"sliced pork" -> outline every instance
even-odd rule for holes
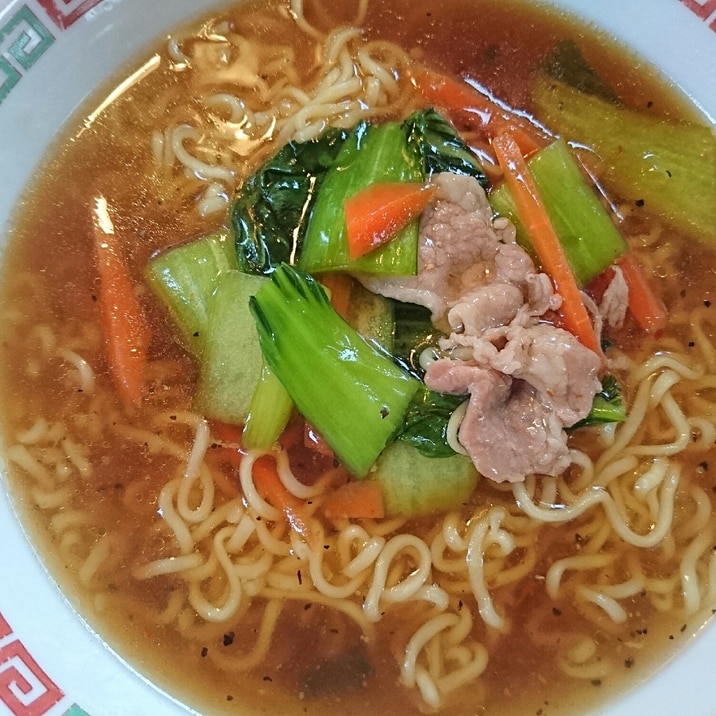
[[[541,393],[525,381],[514,379],[495,370],[450,359],[440,359],[430,366],[425,382],[434,390],[457,394],[469,393],[468,408],[459,430],[459,440],[471,457],[476,468],[483,476],[498,482],[517,482],[532,474],[559,475],[569,464],[568,448],[564,437],[563,424],[549,404],[544,402]]]
[[[602,299],[599,305],[599,313],[605,322],[614,328],[618,329],[622,327],[626,316],[628,305],[629,295],[628,286],[621,268],[616,268],[612,279],[604,292]]]
[[[598,375],[602,358],[579,343],[575,337],[545,320],[545,314],[560,307],[562,298],[554,292],[550,278],[536,268],[529,254],[514,241],[514,228],[507,222],[495,223],[484,191],[473,178],[441,173],[437,178],[436,200],[424,214],[421,224],[418,275],[409,281],[362,277],[363,282],[372,290],[399,300],[421,304],[431,310],[434,323],[448,334],[439,344],[445,356],[428,367],[424,381],[432,390],[469,396],[468,408],[457,436],[481,474],[496,481],[520,481],[533,474],[558,475],[570,464],[566,428],[587,416],[600,385]]]
[[[358,277],[369,290],[400,301],[418,304],[428,308],[436,325],[442,324],[450,306],[471,289],[488,283],[495,270],[496,255],[504,244],[503,239],[515,233],[510,224],[502,231],[493,227],[491,210],[484,191],[477,181],[469,177],[445,173],[433,177],[437,187],[435,200],[422,216],[421,225],[417,276],[390,278],[364,274]]]

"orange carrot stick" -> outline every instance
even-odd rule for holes
[[[628,309],[639,326],[647,333],[658,333],[664,329],[668,320],[668,311],[663,301],[653,292],[648,279],[643,269],[632,252],[628,252],[617,260],[617,265],[621,268],[629,290]]]
[[[519,215],[526,227],[542,267],[552,280],[556,291],[563,298],[559,313],[561,325],[572,333],[587,347],[599,354],[601,350],[590,318],[582,299],[579,288],[560,242],[549,219],[530,172],[518,145],[510,134],[505,133],[499,135],[492,140],[492,146],[513,195]]]
[[[526,117],[517,113],[498,103],[487,94],[482,92],[465,82],[456,80],[415,62],[408,71],[413,84],[428,102],[446,111],[454,121],[459,121],[469,129],[483,131],[490,139],[499,134],[509,132],[517,142],[524,156],[530,155],[548,143],[548,138],[544,131]]]
[[[94,212],[94,235],[99,279],[98,300],[110,371],[122,402],[129,408],[136,407],[141,403],[147,359],[147,352],[151,334],[145,313],[135,293],[130,273],[120,249],[118,238],[115,233],[104,197],[98,197]]]
[[[335,272],[322,274],[320,279],[323,286],[329,290],[331,304],[338,314],[345,319],[348,315],[349,311],[351,297],[352,283],[353,279],[347,274]]]
[[[252,474],[254,483],[260,495],[271,505],[282,512],[293,529],[305,538],[309,538],[310,532],[308,525],[305,502],[291,493],[281,482],[274,459],[269,456],[263,456],[254,461]]]
[[[238,468],[243,458],[243,453],[241,447],[241,441],[243,426],[228,423],[220,421],[210,421],[211,436],[219,443],[211,445],[211,453],[217,460],[222,461],[234,468]]]
[[[377,182],[360,191],[345,201],[344,208],[346,221],[348,249],[350,258],[355,259],[379,247],[394,237],[407,224],[422,213],[434,194],[434,186],[417,182]]]
[[[329,518],[336,519],[342,518],[355,519],[379,519],[385,517],[385,511],[382,491],[379,484],[372,481],[366,480],[362,481],[350,481],[338,487],[328,495],[323,504],[324,511]]]

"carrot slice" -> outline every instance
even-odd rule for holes
[[[94,211],[94,237],[99,279],[98,300],[110,371],[121,400],[129,408],[137,407],[141,402],[146,369],[148,345],[152,336],[145,313],[135,293],[132,279],[112,224],[105,197],[98,197]]]
[[[254,462],[252,475],[254,483],[260,495],[271,505],[282,512],[293,529],[305,538],[309,538],[310,533],[305,502],[291,493],[283,484],[279,476],[275,461],[272,457],[267,455],[259,458]]]
[[[518,144],[509,133],[497,135],[492,141],[492,146],[513,195],[519,215],[527,229],[534,248],[542,267],[552,280],[556,291],[563,298],[559,313],[560,324],[578,338],[582,344],[599,354],[601,350],[587,310],[582,299],[581,293],[563,249],[546,212],[533,179]]]
[[[668,311],[663,301],[653,292],[648,279],[643,269],[632,252],[628,252],[618,259],[616,263],[621,268],[629,290],[628,309],[631,314],[641,329],[648,333],[658,333],[665,328],[668,320]]]
[[[349,255],[351,259],[356,259],[377,248],[391,239],[407,224],[422,213],[434,194],[434,186],[417,182],[377,182],[365,188],[346,200],[344,204]]]
[[[338,487],[328,495],[323,504],[324,511],[329,518],[370,519],[379,519],[385,517],[385,510],[382,490],[378,483],[371,481],[350,481]]]
[[[243,458],[243,453],[241,448],[242,426],[228,423],[221,421],[210,421],[211,436],[218,441],[218,444],[212,444],[210,453],[216,460],[225,462],[233,468],[238,468]]]
[[[334,272],[336,273],[326,273],[321,276],[320,280],[323,286],[329,290],[331,304],[336,311],[342,318],[346,319],[348,315],[349,311],[351,297],[352,283],[353,279],[347,274]]]
[[[243,426],[224,422],[222,421],[214,420],[210,422],[211,434],[221,442],[236,445],[240,445],[243,430]]]
[[[517,142],[524,156],[529,156],[548,143],[548,138],[545,133],[525,116],[521,115],[498,103],[488,95],[463,81],[459,81],[415,62],[409,70],[412,83],[429,103],[434,104],[446,111],[454,121],[458,121],[471,130],[482,131],[490,139],[499,134],[509,132]]]

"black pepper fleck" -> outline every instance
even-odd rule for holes
[[[297,576],[298,584],[301,585],[302,585],[302,576],[300,568],[298,571],[297,569]]]
[[[629,657],[625,659],[624,664],[627,669],[631,669],[634,664],[634,660],[633,657]]]
[[[236,632],[230,631],[226,633],[223,636],[222,642],[224,646],[229,646],[234,643],[235,633]]]
[[[558,617],[562,615],[562,614],[561,610],[556,607],[553,607],[552,610],[553,615],[556,617]]]
[[[708,308],[711,306],[711,301],[707,299],[703,301],[703,305]]]
[[[272,682],[272,677],[271,677],[267,675],[263,676],[263,681],[268,682]]]
[[[643,207],[645,203],[645,200],[643,199],[638,199],[635,201],[635,205],[638,207]]]
[[[380,410],[381,418],[385,419],[390,413],[389,409],[385,406]]]
[[[200,653],[202,658],[206,657],[208,654],[208,649],[206,646],[202,647],[202,648]]]

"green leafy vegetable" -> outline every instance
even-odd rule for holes
[[[169,249],[153,256],[145,269],[145,279],[154,293],[166,307],[179,328],[187,348],[195,355],[200,355],[208,317],[209,304],[220,274],[238,268],[233,243],[225,233],[216,233]]]
[[[359,124],[351,130],[330,129],[317,139],[306,142],[290,142],[244,183],[234,199],[231,211],[231,224],[235,240],[239,268],[246,273],[269,274],[278,263],[289,263],[311,273],[332,270],[349,270],[406,275],[414,274],[417,267],[418,221],[413,222],[397,237],[384,246],[353,262],[348,259],[343,206],[344,200],[373,183],[383,181],[421,181],[441,170],[474,176],[485,185],[487,181],[477,158],[444,117],[433,109],[417,111],[403,123]]]
[[[449,172],[475,177],[485,189],[490,185],[478,159],[474,153],[444,117],[434,109],[416,111],[404,121],[403,125],[407,134],[408,145],[414,146],[422,160],[424,175],[428,177],[437,172]]]
[[[536,82],[533,97],[539,116],[552,129],[569,141],[591,146],[603,162],[604,172],[600,181],[621,199],[643,207],[679,229],[705,241],[716,243],[716,139],[713,128],[692,122],[680,122],[614,105],[544,75]]]
[[[602,390],[595,395],[592,408],[588,416],[574,425],[573,428],[606,423],[621,422],[626,420],[627,414],[619,384],[615,377],[607,374],[602,380]]]
[[[242,436],[241,444],[245,448],[266,451],[271,449],[284,430],[291,415],[293,404],[284,387],[268,367],[264,364],[250,402]]]
[[[585,58],[577,44],[571,39],[563,39],[558,44],[545,65],[545,71],[550,77],[563,82],[578,90],[595,96],[614,104],[619,103],[619,98],[608,83],[601,77]]]
[[[371,184],[386,181],[420,181],[423,177],[419,157],[407,143],[404,131],[400,124],[393,122],[377,125],[361,123],[355,127],[343,145],[333,165],[327,174],[311,210],[298,264],[301,269],[310,273],[334,270],[351,270],[388,274],[411,275],[417,272],[418,221],[411,222],[388,243],[356,260],[349,259],[344,208],[345,200]]]
[[[364,339],[335,312],[320,284],[310,276],[284,264],[276,268],[271,277],[250,301],[250,308],[255,320],[262,352],[269,367],[283,385],[301,414],[316,428],[350,472],[360,477],[365,475],[400,425],[420,382],[400,367],[386,354]]]
[[[347,322],[365,339],[376,344],[386,352],[392,354],[394,347],[394,336],[395,326],[393,304],[391,300],[368,290],[355,280],[350,295],[350,303],[346,317]]]
[[[399,441],[390,444],[381,455],[370,478],[378,482],[383,490],[386,514],[413,517],[458,508],[469,500],[475,489],[479,476],[470,458],[455,454],[449,457],[427,457],[412,445]]]
[[[423,350],[433,346],[437,347],[437,340],[444,335],[433,326],[430,310],[420,305],[392,300],[395,327],[392,353],[399,362],[418,377],[422,378],[424,371],[419,364],[420,355]]]
[[[345,130],[329,129],[320,138],[305,142],[290,142],[246,181],[237,194],[231,209],[231,224],[234,232],[239,268],[246,273],[268,274],[280,263],[292,261],[300,249],[308,210],[327,172],[333,164],[348,134]]]
[[[223,273],[218,277],[216,288],[210,299],[207,324],[203,340],[197,389],[194,399],[194,408],[203,415],[233,424],[243,424],[248,415],[252,397],[261,376],[263,361],[255,326],[249,311],[249,299],[268,279],[264,277],[233,270]]]
[[[584,286],[598,276],[627,250],[627,244],[593,189],[585,178],[565,141],[559,139],[541,150],[527,162],[552,225],[558,237],[578,284]],[[499,214],[509,217],[517,229],[519,242],[531,251],[531,242],[527,231],[521,222],[509,187],[504,182],[490,194],[491,205]]]
[[[455,455],[455,451],[451,448],[447,440],[447,428],[450,417],[457,407],[466,400],[466,396],[458,396],[435,392],[423,386],[415,395],[407,411],[401,430],[397,435],[397,439],[413,446],[422,454],[428,457],[448,457]]]

